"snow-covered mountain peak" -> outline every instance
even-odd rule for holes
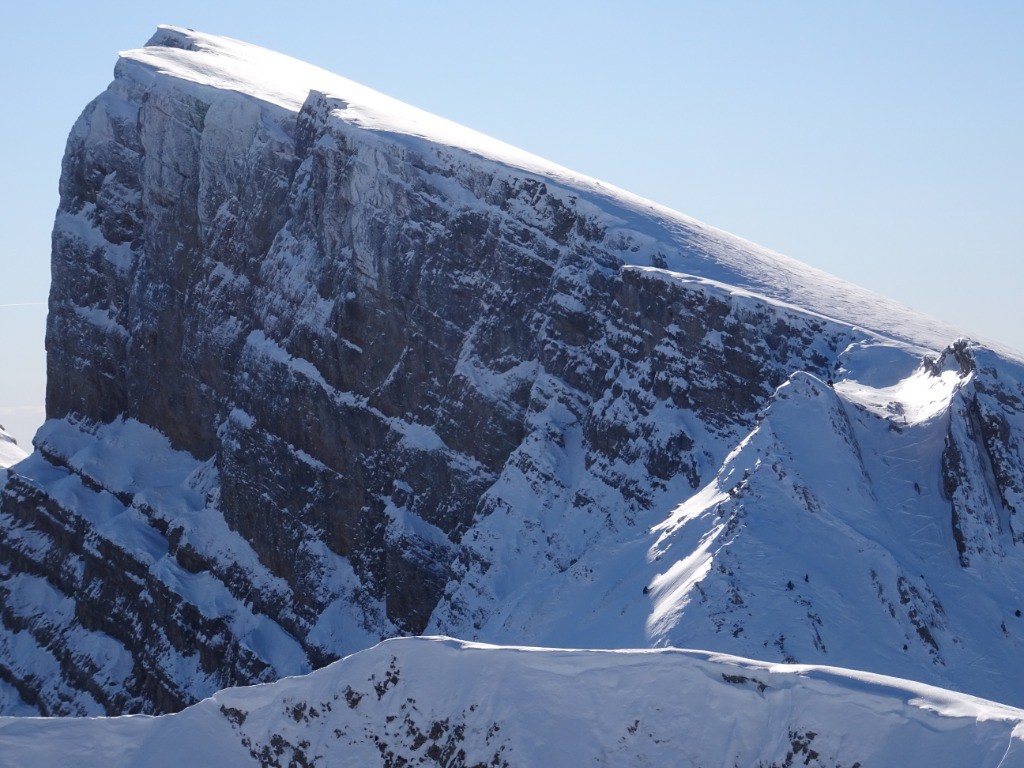
[[[452,162],[443,154],[464,152],[499,164],[510,171],[528,174],[558,187],[551,192],[570,206],[594,215],[625,266],[658,267],[682,276],[697,276],[874,331],[893,338],[940,349],[961,334],[950,325],[908,309],[891,300],[626,191],[568,169],[466,127],[411,106],[342,77],[296,59],[243,42],[178,27],[161,26],[144,48],[122,52],[120,69],[140,64],[151,72],[203,88],[241,93],[293,113],[326,96],[327,110],[321,117],[364,131],[377,132],[438,160],[442,167]],[[152,76],[139,72],[144,82]]]
[[[0,504],[0,710],[72,714],[174,711],[225,687],[302,673],[397,634],[441,634],[514,645],[595,648],[685,646],[782,661],[828,664],[911,678],[1021,705],[1014,671],[1024,656],[1024,523],[1024,367],[990,350],[957,339],[958,332],[828,275],[420,112],[317,69],[235,41],[165,27],[148,47],[122,55],[112,84],[85,109],[69,136],[56,221],[48,332],[47,419],[32,456],[6,475]]]
[[[214,89],[235,91],[297,113],[312,95],[322,94],[331,100],[331,111],[347,122],[364,129],[420,138],[443,146],[458,147],[487,158],[539,174],[583,178],[555,164],[461,125],[412,106],[343,77],[302,61],[245,42],[174,26],[161,26],[145,47],[120,53],[122,60],[141,63],[164,75]]]

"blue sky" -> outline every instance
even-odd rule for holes
[[[57,201],[59,166],[66,134],[80,111],[110,81],[117,50],[142,46],[159,23],[172,23],[247,40],[303,59],[570,167],[622,187],[950,321],[966,332],[1024,350],[1024,3],[1016,2],[673,2],[359,2],[138,2],[52,3],[6,8],[0,87],[3,95],[0,276],[0,420],[25,444],[41,416],[44,388],[43,321],[49,276],[49,234]]]

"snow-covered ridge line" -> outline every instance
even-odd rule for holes
[[[141,65],[158,74],[197,86],[239,92],[297,114],[310,98],[328,99],[330,118],[360,129],[385,134],[393,140],[417,146],[424,155],[463,152],[542,179],[564,186],[562,194],[573,207],[592,208],[609,233],[623,235],[623,249],[618,255],[626,265],[664,267],[673,272],[696,275],[805,308],[884,335],[940,350],[964,333],[950,325],[907,308],[894,301],[626,191],[571,170],[466,127],[411,106],[315,66],[243,42],[176,27],[162,26],[144,48],[121,52],[121,65]],[[982,340],[1003,354],[1019,358],[1022,354]]]
[[[230,767],[261,765],[579,765],[614,764],[785,765],[1018,766],[1024,764],[1024,711],[902,680],[825,667],[779,665],[695,651],[588,651],[489,646],[444,638],[409,638],[384,642],[312,674],[257,687],[228,689],[174,716],[89,719],[0,718],[0,751],[13,764],[99,766],[172,766],[184,760]]]
[[[547,654],[569,657],[582,668],[608,668],[621,663],[656,663],[644,657],[668,660],[675,656],[685,657],[696,663],[734,666],[753,674],[759,673],[787,684],[796,683],[795,678],[824,681],[831,685],[846,687],[853,691],[886,692],[911,704],[951,717],[972,717],[982,720],[1024,721],[1024,709],[924,683],[892,676],[828,665],[814,664],[792,664],[764,661],[736,655],[697,649],[675,647],[626,649],[557,648],[520,645],[508,646],[464,640],[443,636],[425,636],[416,638],[395,638],[384,641],[371,650],[390,647],[394,644],[423,641],[442,644],[458,649],[537,654],[539,668],[550,668]]]
[[[121,59],[146,64],[158,72],[185,81],[224,90],[234,90],[297,113],[313,90],[336,99],[346,121],[365,129],[404,134],[461,149],[542,175],[560,177],[575,181],[587,178],[568,169],[461,125],[414,107],[336,74],[299,60],[240,41],[163,24],[143,48],[121,52]]]

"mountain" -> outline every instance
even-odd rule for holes
[[[697,651],[575,651],[487,646],[439,638],[408,638],[386,642],[306,676],[252,688],[230,689],[174,715],[97,719],[0,718],[0,750],[9,764],[117,768],[177,766],[184,762],[228,768],[247,766],[379,765],[514,766],[670,765],[851,767],[877,765],[994,767],[1024,764],[1024,711],[906,681],[824,667],[771,664]]]
[[[914,680],[1023,707],[1024,630],[1024,358],[965,338],[954,329],[804,265],[301,63],[236,41],[165,26],[141,49],[121,54],[112,84],[86,108],[69,136],[60,183],[48,325],[47,421],[35,437],[35,451],[0,479],[0,704],[5,712],[80,715],[174,712],[223,688],[303,674],[388,637],[429,633],[509,645],[598,648],[686,646],[779,662],[836,666]]]
[[[16,440],[0,426],[0,470],[10,466],[25,458],[27,454],[18,446]]]

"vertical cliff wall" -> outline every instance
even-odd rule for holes
[[[50,714],[171,710],[228,685],[300,673],[390,635],[435,631],[515,642],[592,646],[665,644],[693,640],[746,653],[844,663],[968,686],[950,667],[976,613],[935,608],[929,590],[958,590],[966,577],[945,575],[1001,556],[1019,561],[1021,414],[1019,391],[938,358],[952,331],[820,273],[474,135],[439,133],[417,112],[351,96],[365,91],[300,66],[280,88],[278,59],[235,42],[164,28],[145,49],[123,55],[110,88],[88,107],[71,132],[62,172],[48,329],[48,418],[31,456],[4,479],[0,542],[0,673],[7,696]],[[895,484],[878,484],[879,458],[903,429],[928,440],[895,485],[920,489],[901,509],[936,521],[927,534],[927,567],[883,542],[901,526],[869,533],[883,565],[867,560],[856,582],[871,618],[889,628],[884,653],[835,639],[857,630],[834,593],[844,577],[808,534],[855,507],[872,520],[890,515]],[[796,436],[765,443],[759,459],[750,452],[770,428],[805,422],[865,477],[861,496],[839,492],[809,501],[830,467],[813,470],[770,509],[799,509],[771,536],[742,522],[769,507],[742,491],[759,480],[774,489]],[[941,403],[916,421],[879,405],[883,390],[912,375],[926,376]],[[983,462],[999,500],[997,517],[975,514],[967,461]],[[832,562],[864,547],[858,538],[826,540]],[[1007,637],[1000,660],[1023,648],[997,621],[981,634]],[[1009,609],[1018,570],[990,600]],[[762,545],[779,552],[771,570],[756,565]],[[732,567],[730,557],[746,546],[752,558]],[[992,355],[992,371],[1020,370]],[[925,646],[898,650],[909,633]],[[891,369],[902,373],[890,381],[868,381]],[[988,458],[970,459],[966,439]],[[933,481],[945,466],[944,497]],[[964,360],[986,353],[964,344]]]

